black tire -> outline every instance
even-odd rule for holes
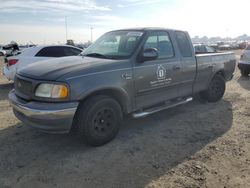
[[[114,139],[118,132],[122,121],[122,116],[123,116],[121,108],[117,101],[107,96],[95,96],[90,98],[81,104],[80,105],[77,111],[75,119],[75,124],[77,132],[82,139],[88,144],[92,146],[100,146],[105,144],[109,142]]]
[[[211,81],[207,90],[200,93],[200,96],[205,100],[209,102],[216,102],[220,100],[223,96],[225,92],[226,86],[226,84],[224,79],[221,75],[217,74],[219,75],[215,75],[213,79]]]
[[[241,74],[243,77],[247,77],[249,74],[249,72],[245,70],[241,70]]]

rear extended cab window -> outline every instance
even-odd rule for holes
[[[181,31],[175,31],[177,43],[181,54],[184,57],[192,57],[192,52],[189,40],[186,33]]]

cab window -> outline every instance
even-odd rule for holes
[[[144,45],[144,50],[150,48],[156,48],[158,50],[159,56],[158,58],[169,58],[174,56],[174,52],[172,44],[169,36],[167,32],[153,32],[147,39]]]

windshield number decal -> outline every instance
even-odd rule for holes
[[[141,32],[130,32],[126,34],[128,35],[126,36],[136,37],[140,37],[144,34]]]

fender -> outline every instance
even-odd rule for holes
[[[123,110],[124,113],[129,113],[133,111],[132,109],[134,109],[134,104],[132,101],[134,100],[129,99],[129,97],[126,91],[122,88],[112,87],[107,86],[103,87],[95,88],[92,90],[88,90],[82,93],[77,97],[77,101],[85,101],[86,99],[95,95],[106,95],[111,97],[117,100],[121,106]]]

